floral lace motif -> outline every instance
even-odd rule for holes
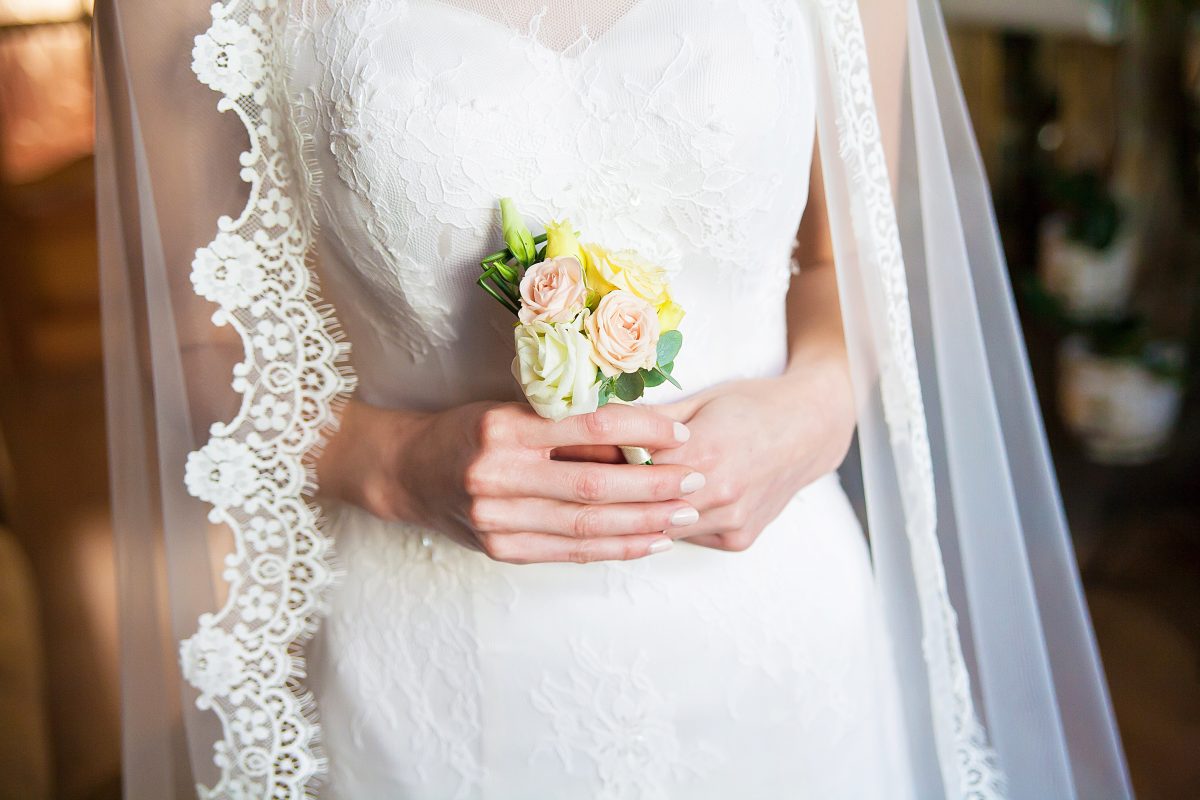
[[[795,82],[806,78],[794,63],[806,48],[799,10],[786,0],[750,0],[716,5],[726,23],[748,26],[744,57],[761,87],[762,102],[735,109],[690,91],[721,45],[719,34],[706,41],[689,31],[657,38],[635,59],[608,57],[614,36],[629,37],[637,7],[605,34],[584,34],[563,53],[544,45],[541,31],[553,9],[511,26],[434,0],[355,0],[338,5],[313,26],[317,89],[310,98],[315,134],[331,157],[329,170],[354,195],[352,209],[331,190],[322,201],[325,229],[355,251],[345,266],[386,300],[373,329],[394,340],[416,360],[457,341],[458,293],[470,290],[478,259],[498,237],[495,197],[512,193],[529,218],[546,221],[566,215],[590,236],[615,248],[631,246],[673,271],[682,268],[681,253],[701,250],[727,293],[777,299],[787,290],[787,238],[765,233],[783,209],[801,210],[804,198],[789,197],[780,164],[765,156],[777,146],[768,136],[783,128],[798,146],[779,148],[804,158],[806,108],[788,102]],[[464,55],[451,57],[427,40],[448,36],[470,37]],[[771,146],[739,148],[747,135]],[[504,64],[504,80],[497,79],[496,63]],[[369,237],[359,235],[365,215]]]
[[[484,606],[507,614],[519,593],[495,563],[437,533],[405,524],[388,524],[351,509],[348,517],[333,520],[335,532],[353,526],[353,534],[342,538],[341,562],[354,580],[339,587],[338,607],[321,634],[328,637],[324,649],[337,654],[335,669],[342,670],[339,680],[367,702],[350,704],[356,709],[346,740],[358,749],[370,749],[381,736],[403,744],[403,780],[413,786],[438,786],[432,793],[450,800],[479,797],[485,775],[479,761],[483,694],[475,610]],[[331,784],[340,789],[344,765],[332,764]]]
[[[665,700],[660,695],[643,656],[633,661],[601,655],[583,637],[571,643],[576,665],[565,675],[545,676],[532,695],[533,706],[553,721],[554,738],[546,740],[540,749],[556,753],[569,774],[586,774],[590,766],[597,779],[592,796],[599,800],[664,800],[672,796],[671,787],[684,779],[702,777],[713,756],[686,750],[681,744]],[[580,756],[587,760],[587,766],[575,763]]]
[[[864,272],[877,275],[886,302],[887,352],[881,354],[881,385],[885,416],[891,435],[904,508],[924,632],[923,643],[941,768],[948,797],[993,800],[1005,797],[1005,780],[974,709],[969,676],[959,639],[956,614],[950,601],[936,529],[936,503],[931,451],[919,378],[898,225],[870,81],[866,43],[856,0],[820,0],[821,22],[830,51],[836,104],[839,153],[851,182],[852,216]]]
[[[380,165],[393,164],[402,167],[420,162],[396,159],[396,143],[406,140],[405,127],[414,120],[399,121],[381,112],[377,100],[389,88],[378,85],[379,55],[374,48],[380,29],[403,19],[408,9],[408,2],[365,2],[358,0],[339,4],[324,22],[314,25],[314,53],[321,66],[317,95],[325,101],[315,105],[315,118],[328,134],[328,146],[337,161],[337,175],[361,201],[366,217],[355,221],[355,228],[365,228],[370,247],[355,247],[356,265],[388,299],[395,317],[384,328],[415,358],[421,358],[431,346],[450,346],[458,338],[450,309],[438,292],[433,271],[417,263],[405,250],[407,233],[393,223],[402,218],[395,199],[379,188],[378,172]],[[420,94],[415,115],[432,123],[438,109],[424,102],[428,97]],[[446,207],[445,198],[430,197],[426,204],[432,208]],[[337,219],[341,216],[327,209],[325,217]],[[353,235],[342,241],[355,241]]]
[[[235,546],[224,571],[230,593],[222,610],[200,617],[198,632],[180,644],[183,675],[199,691],[198,706],[218,714],[224,733],[213,749],[220,779],[199,791],[202,798],[304,797],[324,772],[312,706],[300,685],[304,668],[296,647],[312,632],[332,579],[331,548],[303,494],[313,486],[305,461],[335,417],[336,404],[353,386],[330,315],[319,310],[308,261],[315,233],[298,133],[291,128],[284,43],[287,10],[282,0],[230,0],[212,6],[213,26],[196,38],[192,66],[199,79],[222,95],[217,109],[236,113],[248,129],[250,148],[240,157],[241,177],[251,188],[247,205],[236,218],[222,217],[212,243],[196,252],[191,275],[196,292],[219,306],[213,323],[232,326],[242,336],[246,358],[234,368],[233,387],[243,398],[234,420],[213,426],[210,441],[187,459],[187,490],[213,506],[209,519],[232,530]],[[446,130],[488,130],[485,123],[455,124],[459,117],[505,118],[483,98],[464,105],[436,106],[432,92],[453,74],[412,62],[413,86],[385,87],[408,105],[385,123],[406,133],[390,140],[401,151],[375,158],[369,107],[375,79],[369,46],[324,54],[339,87],[320,96],[340,179],[373,204],[383,196],[372,188],[378,167],[401,170],[403,216],[421,218],[453,241],[482,240],[489,225],[466,211],[492,205],[490,165],[524,160],[533,187],[528,212],[549,219],[565,199],[580,224],[612,243],[638,246],[652,256],[664,230],[703,244],[737,284],[746,235],[729,216],[730,207],[764,210],[778,200],[778,185],[751,180],[747,197],[736,167],[723,161],[728,140],[718,120],[672,104],[667,89],[694,55],[686,39],[670,46],[659,82],[625,87],[642,100],[635,110],[627,100],[608,108],[578,53],[565,58],[538,44],[535,28],[514,38],[512,55],[545,77],[536,100],[544,104],[547,84],[584,119],[611,121],[611,113],[626,113],[623,139],[591,138],[601,126],[584,125],[567,137],[549,127],[524,126],[522,137],[461,142]],[[822,27],[832,56],[841,154],[853,182],[856,231],[887,298],[889,346],[881,376],[886,415],[896,448],[921,609],[939,749],[948,796],[987,799],[1003,796],[1003,782],[976,716],[935,532],[933,480],[896,220],[868,77],[866,49],[855,0],[820,0]],[[419,265],[405,262],[400,232],[387,228],[388,208],[380,205],[371,225],[374,251],[402,286],[408,307],[420,310],[425,341],[410,341],[410,351],[453,341]],[[576,676],[542,685],[539,698],[548,707],[586,681],[607,675],[623,691],[640,687],[637,671],[613,675],[593,652]],[[590,718],[565,719],[560,738],[571,752],[605,753],[605,735]],[[786,55],[797,2],[750,3],[779,17],[769,52]],[[635,202],[663,211],[639,216],[631,229],[607,230],[602,219]],[[646,771],[633,784],[612,772],[611,791],[654,796],[657,772]],[[686,202],[657,195],[683,168],[700,181]],[[408,13],[409,2],[346,4],[347,13]],[[659,756],[671,752],[671,731],[645,723]],[[347,24],[369,38],[365,18],[345,17]],[[643,692],[634,710],[648,713],[655,701]],[[786,250],[780,251],[779,286],[788,278]],[[573,182],[576,188],[541,183],[547,175]],[[575,143],[568,153],[546,145],[564,139]]]
[[[317,512],[303,497],[314,485],[305,461],[334,421],[336,406],[354,386],[345,360],[349,347],[339,341],[331,316],[319,308],[308,260],[315,230],[310,209],[296,206],[304,194],[297,168],[301,161],[289,116],[279,32],[286,20],[286,8],[277,0],[230,0],[212,6],[212,27],[195,38],[192,67],[199,80],[221,94],[217,109],[237,114],[247,129],[250,147],[240,158],[240,176],[250,187],[248,203],[236,218],[221,217],[214,241],[196,251],[191,277],[196,292],[219,306],[212,319],[217,326],[231,325],[243,339],[245,359],[234,368],[233,389],[241,395],[240,411],[232,421],[213,425],[209,442],[188,456],[184,479],[189,493],[212,505],[209,520],[229,526],[235,547],[224,563],[229,590],[224,608],[200,617],[198,631],[180,644],[183,677],[200,693],[196,704],[217,714],[224,732],[213,751],[220,778],[212,787],[197,787],[201,798],[307,797],[325,766],[316,745],[318,730],[312,705],[299,684],[305,672],[297,647],[313,630],[332,576],[330,543],[317,528]]]

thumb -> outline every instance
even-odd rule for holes
[[[704,401],[699,396],[695,396],[669,403],[653,404],[646,404],[646,408],[676,421],[687,423],[696,413]]]

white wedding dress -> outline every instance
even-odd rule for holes
[[[352,341],[361,400],[383,406],[434,409],[481,399],[520,399],[509,370],[513,347],[508,314],[474,285],[479,259],[499,244],[497,198],[511,195],[531,221],[567,217],[592,241],[639,250],[671,269],[687,342],[675,373],[689,393],[723,381],[779,374],[786,357],[785,302],[793,237],[805,205],[814,136],[813,38],[805,17],[788,0],[645,0],[601,13],[583,38],[562,37],[552,13],[522,24],[435,0],[360,0],[342,3],[303,32],[319,57],[297,63],[292,79],[310,127],[321,179],[320,258],[324,287]],[[505,565],[427,531],[381,521],[354,507],[329,507],[327,532],[335,538],[345,576],[330,597],[330,613],[308,648],[309,684],[320,711],[330,797],[519,800],[590,798],[904,798],[913,795],[897,684],[864,535],[834,474],[802,490],[747,552],[732,554],[681,543],[667,553],[628,563]],[[680,397],[668,385],[651,391],[648,403]]]

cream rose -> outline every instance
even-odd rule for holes
[[[659,321],[654,307],[645,300],[628,291],[617,289],[604,296],[593,313],[587,316],[584,324],[592,347],[592,356],[604,375],[609,377],[652,367],[656,364],[657,346],[660,333]]]
[[[571,415],[590,413],[598,408],[600,382],[596,365],[591,359],[591,345],[580,329],[579,320],[553,324],[541,320],[515,327],[516,356],[512,365],[512,371],[530,404],[540,416],[554,420],[559,420]]]
[[[553,323],[571,321],[586,305],[586,288],[581,264],[576,258],[567,256],[547,259],[528,268],[520,283],[521,307],[518,316],[522,323],[541,321]]]
[[[656,308],[670,300],[668,278],[664,269],[644,259],[631,250],[612,252],[598,245],[591,244],[583,246],[586,258],[585,270],[589,288],[602,295],[615,289],[625,290],[646,301]]]

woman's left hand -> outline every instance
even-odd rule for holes
[[[654,406],[654,410],[687,424],[692,437],[682,446],[653,454],[655,464],[684,464],[707,476],[706,485],[688,499],[701,514],[698,522],[687,527],[668,530],[667,534],[700,545],[731,551],[746,550],[800,489],[838,467],[846,456],[855,426],[853,393],[844,360],[830,360],[826,363],[789,371],[781,377],[728,382],[676,403]]]

